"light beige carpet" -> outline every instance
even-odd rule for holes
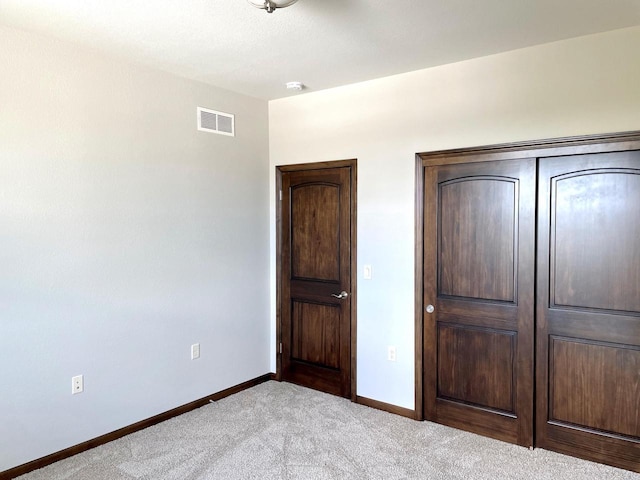
[[[22,480],[123,480],[286,479],[485,479],[490,480],[503,479],[640,480],[638,474],[538,449],[534,451],[428,422],[418,422],[352,403],[347,400],[286,383],[268,382],[152,427],[21,477]]]

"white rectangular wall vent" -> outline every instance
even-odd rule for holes
[[[202,107],[197,107],[197,126],[198,130],[231,136],[235,136],[235,116],[231,114],[204,108]]]

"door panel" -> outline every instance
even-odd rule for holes
[[[640,215],[640,172],[611,169],[599,169],[565,174],[553,179],[554,225],[554,238],[551,252],[554,269],[552,305],[622,311],[636,311],[640,309],[640,271],[637,258],[633,262],[633,256],[640,254],[633,247],[640,235],[640,222],[631,220]],[[611,256],[606,252],[620,252]]]
[[[640,384],[637,377],[640,367],[640,349],[620,344],[603,344],[590,341],[578,341],[574,339],[550,336],[550,390],[549,421],[558,423],[571,424],[610,433],[640,437],[640,421],[638,421],[638,402],[640,398]]]
[[[460,325],[448,325],[440,323],[438,330],[438,398],[447,399],[490,409],[514,413],[515,409],[514,399],[515,345],[516,336],[513,332],[495,331]]]
[[[454,179],[440,184],[439,201],[439,215],[438,219],[440,224],[438,270],[439,277],[438,290],[439,296],[451,296],[466,297],[484,300],[494,300],[514,302],[515,267],[514,248],[514,214],[517,199],[515,192],[517,185],[512,179],[484,177],[477,177]]]
[[[292,325],[291,360],[305,362],[328,368],[339,369],[340,365],[340,308],[335,305],[325,305],[293,301],[292,318]]]
[[[430,420],[527,446],[533,445],[533,303],[535,204],[535,159],[425,167],[424,267],[424,305],[434,305],[434,313],[424,313],[424,381],[425,417]]]
[[[312,184],[302,184],[291,188],[291,238],[292,250],[291,254],[292,270],[292,278],[340,283],[340,191],[340,185]],[[313,255],[308,254],[313,251]]]
[[[282,189],[281,212],[281,293],[280,297],[281,331],[281,379],[345,397],[351,396],[352,280],[351,272],[352,252],[352,215],[355,199],[352,193],[352,166],[331,167],[324,163],[322,168],[309,169],[309,164],[301,170],[283,171],[281,179]],[[336,298],[343,290],[349,295],[345,298]]]
[[[640,471],[640,228],[639,224],[640,186],[640,151],[624,152],[541,159],[539,172],[538,275],[537,336],[537,424],[536,443],[542,447]]]

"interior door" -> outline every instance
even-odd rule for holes
[[[533,446],[533,319],[535,224],[535,158],[424,167],[424,304],[427,310],[423,313],[424,351],[424,413],[426,419],[525,446]]]
[[[352,392],[352,309],[355,305],[351,271],[353,258],[355,196],[353,192],[355,162],[348,161],[325,164],[300,166],[304,170],[282,171],[281,182],[281,293],[280,297],[281,331],[281,379],[349,398]]]
[[[537,418],[536,441],[537,446],[633,470],[640,471],[640,150],[541,159],[539,172],[538,273],[537,334]]]

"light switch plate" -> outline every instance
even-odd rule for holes
[[[370,280],[371,278],[372,280],[372,266],[370,265],[364,265],[363,271],[364,279]]]

